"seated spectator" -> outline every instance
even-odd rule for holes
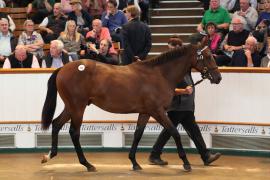
[[[211,22],[210,22],[206,24],[206,30],[208,37],[209,40],[208,45],[211,50],[212,53],[214,57],[218,54],[219,54],[221,41],[222,41],[221,36],[220,34],[216,32],[217,30],[216,24]]]
[[[106,9],[106,0],[82,0],[82,5],[84,10],[85,9],[89,14],[91,14],[92,17],[96,19],[100,19],[102,14]]]
[[[226,66],[230,64],[232,57],[233,53],[237,50],[238,50],[242,49],[244,44],[250,33],[250,32],[244,29],[242,19],[238,18],[235,18],[232,20],[233,30],[228,33],[224,39],[221,45],[221,47],[223,50],[224,55],[220,55],[216,56],[216,62],[218,66]]]
[[[270,67],[270,46],[268,46],[267,51],[267,55],[262,58],[260,66],[263,67]]]
[[[110,47],[111,49],[112,44],[110,40],[108,39],[104,39],[100,41],[99,49],[97,49],[93,43],[89,44],[89,49],[85,55],[83,54],[86,52],[82,52],[82,55],[84,55],[82,58],[88,59],[92,59],[97,61],[109,64],[113,64],[115,65],[119,64],[119,62],[117,56],[114,54],[110,54],[109,51]]]
[[[8,7],[12,7],[10,8],[17,7],[25,7],[34,0],[5,0],[7,8]]]
[[[17,40],[16,39],[13,35],[13,34],[9,32],[9,23],[7,19],[5,18],[1,18],[0,21],[0,56],[0,67],[2,67],[6,58],[7,57],[14,51],[17,44]]]
[[[79,57],[78,53],[80,52],[81,48],[81,46],[85,45],[85,40],[83,36],[79,33],[77,31],[76,24],[74,20],[68,20],[66,23],[66,27],[64,32],[61,33],[59,38],[57,39],[62,41],[64,45],[64,49],[63,50],[70,55],[73,61],[79,59]]]
[[[19,37],[18,44],[21,45],[25,45],[27,52],[34,54],[38,59],[42,58],[44,55],[43,48],[44,42],[41,36],[38,32],[34,31],[34,24],[32,20],[26,20],[24,23],[24,30],[20,36]]]
[[[244,30],[245,29],[249,31],[253,31],[255,28],[256,23],[258,19],[258,14],[256,9],[250,6],[250,0],[240,0],[240,10],[235,12],[234,13],[232,17],[233,18],[238,17],[243,19],[244,26]]]
[[[230,2],[231,4],[232,2],[233,7],[230,11],[230,13],[235,13],[235,12],[240,10],[240,0],[229,0]],[[257,0],[250,0],[250,2],[249,2],[252,8],[253,7],[255,9],[257,9]]]
[[[64,31],[65,27],[65,24],[67,19],[65,17],[64,18],[62,13],[61,4],[59,3],[55,3],[54,6],[53,10],[53,14],[45,18],[39,26],[43,39],[45,43],[49,43],[52,39],[53,40],[57,39],[62,31]]]
[[[231,12],[235,4],[235,0],[221,0],[220,2],[220,6],[227,10],[227,11]]]
[[[34,23],[37,24],[41,23],[43,19],[49,15],[52,11],[55,1],[56,0],[34,0],[33,2],[28,4],[27,11],[27,13],[29,16],[32,11],[33,13],[33,9],[34,7],[35,11],[32,17],[31,17]]]
[[[264,0],[264,5],[263,3],[264,8],[264,12],[263,10],[259,15],[256,25],[257,27],[259,23],[263,20],[269,20],[270,22],[270,0]]]
[[[63,51],[64,47],[64,44],[59,40],[52,40],[50,44],[50,51],[48,55],[43,58],[42,64],[42,68],[57,68],[61,67],[71,61],[72,61],[71,57],[66,53]]]
[[[3,69],[16,68],[40,68],[37,58],[32,54],[27,52],[27,51],[24,45],[17,45],[15,50],[13,54],[6,58],[5,63],[4,61]]]
[[[139,10],[135,5],[132,5],[127,7],[126,12],[129,22],[123,26],[122,31],[123,37],[124,49],[122,59],[122,64],[125,65],[129,64],[133,62],[133,60],[138,59],[142,60],[146,59],[147,56],[151,48],[152,44],[151,33],[150,29],[147,24],[144,23],[139,20],[140,11]]]
[[[103,27],[107,27],[109,29],[111,37],[112,37],[112,41],[120,42],[123,43],[122,38],[120,31],[120,30],[124,24],[126,24],[128,21],[124,13],[121,11],[117,9],[117,2],[114,0],[108,0],[107,3],[107,11],[103,12],[101,19]]]
[[[72,12],[72,8],[70,2],[70,0],[61,0],[62,11],[64,14],[68,14],[68,13]]]
[[[86,41],[89,42],[93,43],[95,44],[97,49],[99,49],[99,45],[101,40],[103,39],[107,39],[111,40],[111,38],[110,33],[107,27],[102,27],[102,23],[101,20],[97,19],[96,19],[92,21],[92,30],[87,33],[86,37]],[[110,49],[110,54],[117,54],[113,46]]]
[[[3,12],[0,12],[0,20],[2,18],[6,18],[8,20],[9,24],[9,29],[11,32],[15,32],[14,31],[16,27],[16,26],[12,18],[7,14]]]
[[[197,27],[197,31],[200,32],[204,31],[205,26],[208,22],[212,22],[216,24],[217,26],[217,31],[223,35],[224,36],[227,34],[231,20],[230,16],[227,10],[220,6],[220,1],[218,0],[210,0],[210,8],[205,12],[201,22]]]
[[[5,8],[6,6],[6,4],[4,0],[0,0],[0,8]]]
[[[261,62],[261,58],[259,55],[258,51],[256,50],[257,42],[256,38],[252,37],[254,36],[249,36],[246,40],[244,47],[244,49],[238,50],[233,54],[232,60],[230,65],[232,66],[243,67],[260,67]]]
[[[90,29],[91,24],[92,22],[92,18],[89,13],[82,9],[82,4],[81,0],[71,0],[70,3],[72,7],[72,13],[71,11],[68,15],[68,19],[70,20],[74,20],[76,23],[78,27],[78,30],[84,37],[86,34]]]
[[[261,57],[265,56],[267,52],[267,42],[268,28],[270,21],[268,20],[262,20],[258,25],[255,30],[255,31],[252,32],[252,35],[257,39],[258,45],[257,43],[258,48],[257,50],[260,54]]]

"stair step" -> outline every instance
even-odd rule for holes
[[[151,25],[166,24],[199,24],[201,22],[202,18],[202,16],[152,16],[150,19],[150,23]]]
[[[196,31],[197,24],[188,24],[186,25],[162,25],[164,26],[160,25],[156,25],[155,27],[155,25],[151,26],[150,27],[152,33],[195,33]]]
[[[203,5],[198,1],[161,1],[160,3],[160,7],[158,8],[185,8],[196,7],[200,7]]]
[[[167,43],[169,38],[173,35],[175,34],[179,35],[183,42],[188,42],[188,40],[189,36],[193,33],[153,33],[152,36],[152,43]]]
[[[149,16],[184,16],[199,15],[203,15],[203,8],[165,8],[163,9],[154,9],[151,11],[151,15]]]

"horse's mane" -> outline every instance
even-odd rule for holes
[[[190,45],[185,45],[178,48],[175,48],[166,52],[165,52],[160,55],[156,57],[154,57],[148,60],[142,61],[143,64],[150,65],[159,65],[177,59],[176,57],[178,57],[182,56],[188,52],[189,52],[192,47],[192,45],[188,44]]]

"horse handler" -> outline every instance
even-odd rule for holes
[[[190,72],[186,74],[183,81],[177,85],[177,87],[175,90],[175,95],[168,111],[168,116],[176,128],[180,122],[189,136],[193,141],[205,165],[209,165],[220,157],[222,153],[217,153],[213,154],[207,149],[198,125],[195,120],[194,110],[195,108],[195,101],[194,103],[195,96],[195,92],[194,83]],[[153,147],[151,154],[149,158],[150,164],[155,165],[166,165],[169,163],[161,159],[162,150],[165,145],[171,136],[169,132],[164,128]],[[168,47],[171,49],[176,48],[182,46],[182,40],[178,37],[171,37],[168,43]],[[193,43],[198,41],[198,37],[190,37],[190,42]]]
[[[178,86],[175,90],[175,95],[172,102],[171,106],[168,112],[168,116],[173,123],[176,128],[180,122],[189,136],[193,141],[204,163],[204,165],[208,165],[218,159],[222,154],[218,153],[213,154],[207,149],[201,133],[199,128],[195,120],[194,111],[195,106],[194,99],[195,95],[195,91],[192,86],[190,86],[193,82],[191,74],[187,74],[182,82]],[[165,145],[171,136],[167,130],[163,129],[156,142],[152,150],[149,160],[152,165],[166,165],[169,163],[161,159],[160,155],[162,154],[162,150]]]

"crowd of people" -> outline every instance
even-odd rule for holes
[[[151,32],[147,24],[149,17],[148,9],[150,5],[154,8],[159,7],[159,1],[137,0],[50,0],[35,0],[22,1],[1,0],[0,7],[4,7],[10,5],[23,6],[27,8],[28,19],[23,23],[24,31],[17,39],[13,34],[16,28],[16,24],[8,14],[0,12],[0,38],[8,44],[0,46],[0,67],[2,67],[6,58],[14,53],[17,45],[24,45],[27,52],[33,54],[37,59],[42,68],[42,62],[47,55],[43,50],[44,44],[48,44],[53,40],[60,40],[64,44],[63,51],[69,55],[72,61],[82,58],[94,58],[95,60],[111,64],[120,64],[124,65],[132,63],[135,59],[145,60],[152,46],[151,36]],[[206,35],[209,37],[209,45],[218,66],[265,67],[269,67],[267,63],[263,63],[270,58],[270,47],[268,38],[270,21],[270,0],[262,0],[259,2],[256,0],[200,0],[204,5],[205,11],[201,22],[197,27],[197,36]],[[112,42],[119,42],[120,46],[124,51],[120,54],[116,51]],[[106,51],[100,49],[102,40],[104,40],[102,46]],[[38,29],[34,29],[35,25],[38,25]],[[104,53],[97,53],[100,51]]]
[[[204,3],[209,3],[209,8],[205,8],[205,12],[201,22],[197,28],[198,34],[206,34],[209,38],[209,44],[218,66],[256,67],[269,67],[268,64],[262,63],[262,59],[266,59],[269,55],[269,48],[270,44],[268,42],[270,19],[270,0],[262,0],[260,3],[255,0],[205,0]],[[257,8],[259,3],[261,8]]]
[[[0,46],[0,68],[15,68],[10,60],[11,56],[15,55],[12,61],[21,61],[27,60],[28,55],[34,62],[25,64],[18,62],[21,66],[16,65],[16,68],[21,67],[27,68],[36,67],[60,67],[68,62],[84,58],[91,59],[105,63],[117,65],[121,64],[123,65],[132,63],[134,58],[145,59],[151,48],[151,33],[147,24],[148,20],[148,10],[149,2],[142,0],[138,1],[122,0],[64,0],[58,1],[52,0],[29,0],[27,4],[14,1],[12,1],[13,5],[26,7],[27,19],[23,24],[24,30],[17,39],[13,34],[16,26],[12,19],[7,13],[0,12],[0,38],[3,42]],[[16,48],[25,50],[23,58],[17,58],[16,52]],[[114,42],[119,42],[120,48],[125,49],[121,54],[115,50]],[[50,43],[50,49],[48,53],[44,53],[43,46]],[[0,1],[1,8],[7,6],[11,1]],[[39,66],[35,64],[37,59]],[[54,53],[58,50],[62,52]],[[57,60],[62,61],[57,63]],[[140,37],[147,37],[145,39]]]

